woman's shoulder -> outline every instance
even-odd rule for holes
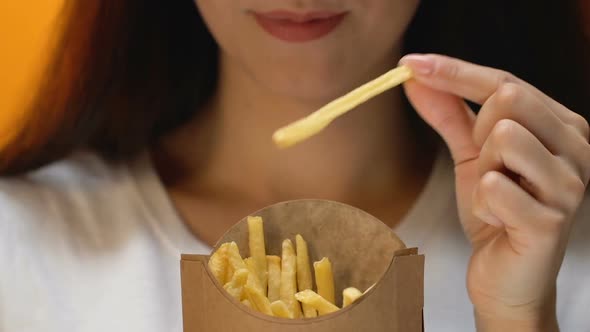
[[[15,177],[5,177],[0,179],[0,241],[11,243],[15,241],[28,245],[41,242],[60,243],[71,238],[83,239],[91,234],[106,228],[111,223],[109,210],[117,200],[121,203],[132,194],[128,172],[124,166],[110,164],[91,152],[78,152],[66,159],[59,161],[35,171]]]
[[[73,208],[80,202],[89,197],[94,196],[114,183],[121,177],[122,173],[118,167],[111,165],[95,154],[88,152],[78,152],[68,158],[56,162],[34,171],[17,176],[0,178],[0,218],[6,218],[6,212],[18,212],[24,215],[47,212],[35,209],[43,207],[48,209],[55,208],[62,204],[66,204]]]
[[[122,165],[109,162],[95,153],[84,150],[73,153],[68,157],[57,161],[30,172],[16,176],[8,177],[0,177],[0,190],[25,189],[54,188],[61,188],[68,187],[75,183],[77,187],[81,186],[92,185],[98,179],[111,179],[121,173]]]

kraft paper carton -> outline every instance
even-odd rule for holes
[[[375,284],[373,288],[353,304],[334,313],[311,319],[285,319],[263,315],[244,306],[227,294],[208,269],[208,256],[183,254],[181,260],[181,278],[184,332],[276,331],[295,332],[338,332],[359,331],[418,332],[423,331],[423,285],[424,255],[418,255],[416,248],[407,249],[390,228],[374,217],[356,208],[336,202],[320,200],[298,200],[275,204],[252,214],[263,217],[267,254],[280,255],[282,241],[288,238],[294,240],[296,234],[300,234],[307,240],[311,262],[327,257],[332,261],[334,274],[337,304],[341,303],[342,289],[352,286],[364,290]],[[243,257],[248,256],[248,227],[245,217],[226,233],[218,242],[215,249],[223,243],[233,241],[237,243]]]

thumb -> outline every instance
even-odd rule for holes
[[[475,115],[463,99],[457,96],[428,87],[414,80],[409,80],[404,85],[405,92],[410,102],[417,112],[444,140],[449,148],[453,158],[455,166],[478,157],[480,149],[473,140],[472,135],[475,122]]]

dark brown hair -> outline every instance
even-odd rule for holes
[[[35,102],[32,106],[30,118],[16,140],[0,153],[0,173],[13,174],[28,171],[64,157],[78,148],[89,148],[114,161],[131,157],[157,141],[160,137],[195,116],[214,91],[217,77],[217,47],[199,14],[193,0],[158,1],[154,0],[68,0],[65,7],[62,37]],[[554,1],[499,1],[481,3],[467,0],[442,1],[422,0],[419,10],[406,35],[406,52],[438,52],[510,71],[532,83],[566,105],[582,113],[590,110],[588,96],[590,75],[583,60],[589,55],[588,46],[583,40],[574,0]]]

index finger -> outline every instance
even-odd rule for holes
[[[574,128],[587,140],[590,132],[587,121],[580,115],[572,111],[527,82],[506,71],[474,64],[454,58],[436,54],[412,54],[404,57],[400,60],[400,64],[406,65],[414,71],[414,79],[431,88],[453,94],[482,105],[503,86],[510,83],[519,85],[536,97],[544,104],[564,123]]]
[[[519,85],[529,91],[548,107],[562,122],[574,128],[587,140],[590,130],[586,121],[581,116],[550,97],[532,85],[510,73],[505,71],[475,64],[442,55],[432,54],[421,55],[414,54],[406,56],[400,60],[400,64],[406,65],[414,71],[414,79],[431,88],[453,94],[482,105],[503,85],[511,83]]]
[[[504,71],[471,63],[442,55],[432,54],[421,55],[414,54],[403,57],[399,62],[412,68],[415,75],[414,79],[427,86],[439,90],[454,94],[481,105],[497,91],[499,87],[506,83],[528,84],[509,73]],[[528,88],[537,89],[529,85]]]
[[[400,64],[406,65],[412,69],[415,75],[414,79],[429,87],[454,94],[481,105],[497,91],[503,85],[507,83],[515,83],[525,87],[544,102],[548,106],[566,123],[570,123],[571,111],[561,104],[548,96],[532,85],[510,73],[505,71],[475,64],[442,55],[432,54],[419,55],[413,54],[404,57],[400,60]]]

